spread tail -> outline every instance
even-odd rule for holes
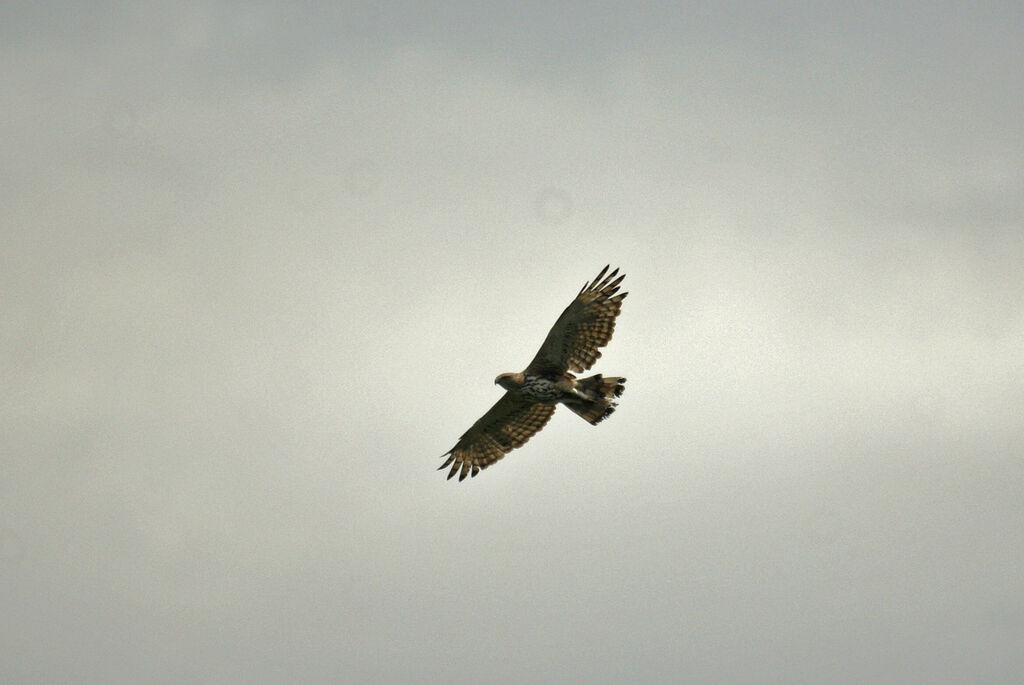
[[[620,397],[624,390],[625,377],[605,377],[598,374],[593,376],[576,381],[576,390],[584,396],[570,402],[564,402],[567,407],[575,413],[594,425],[605,419],[614,412],[617,404],[614,398]]]

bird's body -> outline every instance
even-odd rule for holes
[[[574,389],[571,384],[565,382],[565,379],[552,379],[542,376],[524,376],[524,383],[520,391],[525,395],[539,401],[562,401],[573,394]]]
[[[523,395],[538,401],[556,401],[572,394],[573,386],[564,378],[551,377],[542,375],[528,374],[524,373],[514,373],[502,374],[495,380],[495,384],[499,385],[510,392]]]
[[[617,269],[606,277],[607,265],[592,283],[587,283],[558,319],[535,357],[523,372],[499,374],[494,383],[506,389],[506,394],[462,436],[456,446],[443,456],[448,457],[441,467],[452,466],[448,479],[459,473],[459,480],[477,473],[524,443],[544,426],[560,402],[594,426],[615,411],[616,399],[624,390],[625,378],[597,375],[579,379],[571,371],[586,371],[601,355],[599,349],[610,341],[621,304],[627,293],[615,294],[624,275],[615,278]]]
[[[518,394],[538,402],[562,403],[570,407],[587,407],[600,405],[608,412],[601,415],[601,420],[613,412],[616,404],[608,395],[616,397],[621,395],[625,378],[610,377],[606,379],[600,374],[583,379],[577,379],[572,373],[566,372],[558,376],[532,375],[524,373],[500,375],[494,382],[503,387],[511,393]],[[613,385],[606,390],[602,387],[609,383]],[[600,419],[590,422],[596,424]]]

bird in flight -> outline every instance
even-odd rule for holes
[[[498,402],[465,432],[454,447],[442,456],[447,458],[438,470],[442,470],[451,465],[448,480],[458,473],[460,481],[501,459],[508,452],[523,445],[547,423],[559,402],[594,426],[608,417],[618,406],[614,398],[622,396],[626,379],[621,377],[605,377],[600,374],[578,379],[573,373],[587,371],[601,355],[600,349],[610,341],[626,292],[616,294],[625,275],[618,275],[618,268],[608,274],[608,264],[592,282],[586,283],[552,327],[536,356],[522,372],[500,374],[494,381],[507,391]]]

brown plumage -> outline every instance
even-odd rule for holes
[[[534,358],[523,372],[501,374],[494,382],[506,389],[505,395],[464,434],[453,448],[441,457],[447,457],[440,469],[451,466],[448,479],[458,473],[460,481],[479,472],[528,440],[546,424],[559,402],[595,426],[615,411],[617,397],[622,395],[626,378],[597,375],[578,380],[570,371],[581,372],[590,368],[601,355],[599,348],[610,342],[625,293],[616,294],[624,277],[615,270],[609,274],[606,265],[594,280],[586,284],[557,320]]]

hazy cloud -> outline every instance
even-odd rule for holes
[[[0,367],[6,398],[0,408],[0,591],[3,682],[880,682],[1013,682],[1023,667],[1024,584],[1022,580],[1024,340],[1024,147],[1019,103],[1024,99],[1024,15],[1012,4],[909,3],[894,9],[750,4],[477,3],[411,10],[392,2],[323,6],[200,2],[171,7],[52,3],[0,10],[3,123]],[[561,411],[535,440],[468,483],[445,482],[437,457],[495,400],[494,375],[523,367],[568,299],[608,261],[623,268],[630,296],[598,370],[631,379],[617,414],[596,429]]]

